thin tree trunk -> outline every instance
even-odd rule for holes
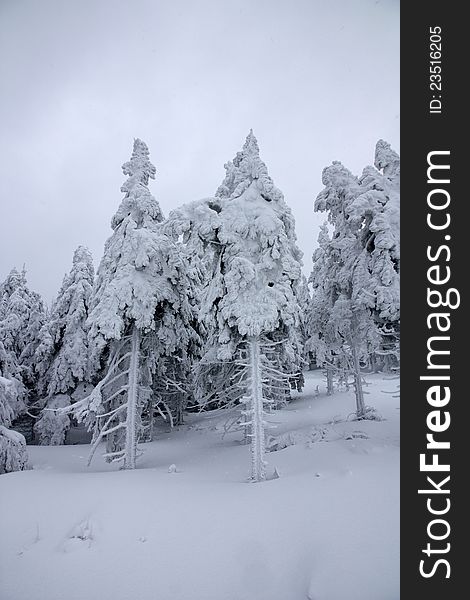
[[[384,373],[389,374],[393,372],[392,366],[391,368],[392,363],[390,355],[386,354],[384,357],[384,368],[383,366]]]
[[[136,465],[137,433],[138,388],[139,376],[140,348],[140,332],[134,324],[131,341],[131,351],[129,373],[128,379],[129,383],[128,392],[128,400],[126,424],[126,435],[124,465],[124,469],[135,469]]]
[[[370,357],[370,371],[373,373],[377,373],[379,370],[379,362],[375,353],[373,353]]]
[[[242,417],[243,429],[243,443],[244,445],[248,445],[250,441],[251,434],[250,427],[251,426],[246,423],[250,420],[248,415],[245,413]]]
[[[328,396],[332,395],[334,391],[333,384],[333,371],[332,367],[328,366],[326,368],[327,389],[327,394]]]
[[[251,479],[256,482],[265,480],[266,476],[266,464],[264,460],[265,446],[265,437],[263,417],[263,400],[261,370],[259,338],[250,338],[248,342],[249,347],[251,390],[251,444],[252,468]]]
[[[184,424],[184,408],[185,400],[182,398],[177,401],[176,418],[176,425],[179,426]]]
[[[352,345],[352,351],[354,374],[354,387],[355,391],[356,403],[357,411],[356,409],[357,417],[359,418],[363,417],[365,413],[365,407],[363,390],[362,383],[362,377],[360,369],[360,365],[356,347],[354,343]]]

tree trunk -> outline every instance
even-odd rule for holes
[[[334,391],[333,384],[333,368],[327,365],[326,369],[327,389],[327,394],[328,396],[332,395]]]
[[[184,424],[184,414],[185,398],[181,398],[177,401],[176,414],[176,425],[179,426]]]
[[[377,356],[374,352],[370,357],[370,371],[373,373],[378,373],[380,369],[380,366],[379,361]]]
[[[391,356],[387,354],[384,357],[384,365],[383,369],[384,373],[389,374],[393,372],[392,365],[392,363]]]
[[[140,332],[134,324],[131,341],[131,351],[128,382],[128,400],[126,424],[126,435],[124,465],[124,469],[135,469],[136,465],[137,435],[137,416],[139,397],[138,399],[139,392],[138,388],[139,380],[140,344]]]
[[[265,438],[263,414],[263,399],[261,371],[259,338],[250,338],[248,342],[249,348],[250,370],[251,388],[250,392],[251,402],[251,445],[252,467],[251,480],[257,482],[265,480],[266,476],[266,464],[264,460],[265,446]]]
[[[362,377],[360,369],[359,356],[358,358],[357,350],[355,344],[352,344],[352,351],[354,374],[354,385],[356,401],[356,413],[358,418],[362,418],[365,413],[365,407],[363,390],[362,383]]]
[[[250,442],[251,433],[250,429],[250,425],[248,425],[249,417],[247,414],[243,414],[245,415],[242,415],[243,435],[243,441],[242,443],[247,446]]]

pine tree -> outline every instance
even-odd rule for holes
[[[3,345],[5,352],[14,357],[19,368],[18,377],[26,388],[33,402],[37,392],[36,388],[38,375],[35,358],[35,352],[39,342],[39,333],[46,317],[44,306],[40,295],[29,289],[26,279],[26,272],[23,268],[21,273],[14,268],[0,287],[0,341]]]
[[[376,165],[383,170],[383,174],[373,167],[367,167],[359,180],[337,161],[323,171],[324,190],[316,198],[315,210],[326,212],[334,231],[331,241],[324,233],[319,248],[314,255],[314,269],[311,279],[314,289],[314,302],[312,306],[312,339],[322,362],[328,362],[333,354],[341,366],[353,373],[358,419],[372,414],[365,405],[361,371],[361,362],[380,349],[386,323],[397,322],[399,313],[399,245],[398,222],[399,182],[399,158],[384,141],[379,141],[376,150]]]
[[[58,444],[64,442],[66,432],[70,426],[70,418],[66,415],[59,415],[55,409],[70,405],[70,398],[79,384],[87,379],[88,347],[86,322],[88,315],[94,278],[94,269],[91,254],[85,247],[79,246],[74,253],[72,269],[64,278],[62,285],[47,321],[39,332],[40,343],[36,350],[36,363],[39,374],[38,391],[44,397],[41,417],[35,425],[35,430],[41,444]]]
[[[176,223],[175,227],[196,253],[210,247],[211,273],[202,295],[200,318],[207,332],[206,346],[198,371],[199,401],[209,407],[218,402],[226,406],[241,404],[245,405],[243,426],[248,429],[251,440],[252,464],[251,479],[257,482],[266,478],[265,447],[265,409],[275,403],[275,399],[284,398],[290,384],[302,386],[301,369],[303,365],[299,333],[300,315],[297,293],[301,275],[301,254],[296,244],[293,216],[284,201],[282,193],[275,186],[259,153],[257,141],[251,130],[242,149],[233,160],[225,165],[226,176],[215,197],[191,204],[170,216]]]
[[[301,255],[296,245],[294,219],[282,195],[269,176],[264,162],[260,159],[257,141],[251,130],[242,149],[226,167],[226,177],[215,195],[223,200],[219,238],[223,245],[219,263],[219,274],[223,292],[215,306],[215,315],[218,322],[219,336],[218,342],[223,348],[226,338],[226,331],[230,330],[242,340],[241,365],[246,364],[246,374],[243,382],[245,393],[243,399],[245,420],[244,425],[250,431],[252,460],[251,479],[256,482],[266,478],[264,454],[265,448],[265,409],[275,402],[272,390],[285,390],[289,375],[301,376],[302,361],[299,335],[300,309],[297,296],[301,275]]]
[[[6,351],[4,345],[0,341],[0,474],[18,470],[22,470],[28,468],[28,459],[25,438],[19,433],[9,429],[13,421],[26,410],[25,400],[26,396],[26,390],[21,380],[21,371],[14,354]]]
[[[310,368],[312,361],[312,354],[311,350],[308,346],[310,334],[309,333],[309,316],[312,300],[311,293],[309,287],[309,282],[305,275],[302,274],[298,288],[297,297],[300,310],[300,321],[299,332],[301,343],[303,350],[302,355],[304,364]]]
[[[334,373],[339,365],[335,364],[340,353],[340,346],[333,330],[329,325],[333,306],[334,290],[334,282],[331,278],[333,266],[330,262],[329,250],[330,240],[327,223],[321,226],[318,238],[318,246],[312,255],[313,266],[309,281],[312,286],[312,295],[309,307],[306,312],[306,349],[314,357],[316,365],[325,369],[327,388],[327,395],[331,395],[334,390]]]
[[[358,237],[358,224],[349,220],[348,209],[351,203],[360,193],[358,180],[340,162],[334,162],[331,166],[324,169],[322,178],[325,188],[318,196],[315,203],[315,211],[327,211],[329,221],[334,227],[333,237],[326,250],[328,268],[326,284],[332,288],[325,293],[331,300],[331,309],[328,326],[331,335],[336,341],[337,346],[341,349],[339,355],[343,368],[353,374],[356,400],[356,413],[358,418],[364,418],[366,413],[360,365],[361,359],[368,356],[370,349],[367,343],[372,324],[371,316],[369,310],[355,304],[353,300],[356,290],[355,283],[358,283],[358,274],[363,265],[360,260],[361,247]]]
[[[375,159],[375,167],[369,166],[365,168],[359,181],[359,189],[356,197],[347,206],[346,215],[351,227],[356,227],[360,250],[355,269],[355,277],[353,299],[356,306],[366,307],[370,309],[382,340],[377,352],[388,358],[392,354],[398,359],[398,347],[400,308],[399,273],[400,253],[399,209],[400,181],[400,164],[399,157],[386,142],[380,139],[376,146]]]
[[[13,269],[0,287],[0,340],[7,352],[11,352],[15,355],[21,370],[21,379],[25,386],[34,394],[37,381],[37,373],[34,355],[38,344],[40,330],[45,320],[45,314],[44,305],[39,294],[29,289],[26,279],[26,272],[23,268],[21,273]]]
[[[124,468],[133,469],[136,465],[138,439],[142,436],[142,414],[145,407],[153,409],[152,395],[165,375],[164,358],[175,357],[183,363],[187,362],[187,350],[193,334],[190,325],[193,314],[187,298],[189,284],[186,269],[177,245],[163,231],[161,225],[163,216],[158,203],[148,189],[149,179],[155,178],[156,169],[149,160],[149,152],[145,143],[136,138],[131,159],[123,165],[123,173],[129,177],[120,190],[126,195],[112,221],[113,233],[106,243],[104,253],[97,274],[88,321],[91,371],[99,375],[99,380],[91,395],[76,403],[71,409],[79,420],[84,420],[93,432],[91,459],[101,440],[107,439],[106,459],[110,461],[122,461]]]
[[[366,189],[365,195],[368,201],[368,206],[361,202],[364,226],[363,241],[364,249],[368,256],[369,286],[366,293],[374,297],[373,313],[383,341],[378,352],[384,359],[386,368],[399,368],[400,304],[400,158],[387,142],[379,140],[376,146],[374,167],[366,167],[361,178],[361,187]]]

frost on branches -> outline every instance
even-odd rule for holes
[[[25,410],[24,398],[25,396],[25,391],[24,387],[20,381],[14,377],[10,378],[5,377],[8,367],[4,361],[5,357],[5,353],[2,345],[0,342],[0,474],[27,469],[28,467],[28,458],[25,439],[20,433],[9,429],[12,421]]]
[[[153,403],[154,387],[167,375],[162,365],[176,355],[181,364],[187,360],[186,352],[191,336],[189,324],[193,316],[187,297],[188,287],[186,269],[177,245],[163,232],[161,225],[163,218],[159,205],[147,187],[150,178],[155,178],[156,171],[149,159],[149,152],[145,143],[136,138],[131,159],[123,165],[123,173],[129,177],[120,190],[126,195],[112,221],[113,233],[106,243],[104,253],[97,274],[88,321],[91,370],[99,380],[92,393],[69,408],[78,420],[84,420],[93,434],[93,438],[90,460],[101,441],[105,439],[107,444],[105,459],[122,463],[124,468],[132,469],[136,467],[137,443],[143,432],[142,411],[152,412],[158,402]]]
[[[54,303],[48,320],[40,333],[41,344],[36,351],[36,357],[40,374],[38,386],[40,392],[48,396],[59,394],[72,393],[80,382],[85,380],[87,375],[87,366],[88,350],[86,321],[88,316],[94,279],[94,269],[91,255],[87,248],[79,246],[74,253],[72,269],[69,274],[65,276],[60,290]]]
[[[209,406],[219,403],[226,406],[241,403],[245,405],[243,426],[247,428],[252,450],[252,480],[259,481],[266,478],[264,455],[265,409],[288,395],[290,385],[301,387],[303,382],[301,372],[303,362],[299,335],[300,313],[297,294],[301,273],[301,254],[296,244],[293,216],[284,201],[282,193],[274,185],[260,156],[256,137],[250,132],[242,149],[233,160],[225,165],[226,176],[215,197],[184,207],[169,217],[185,242],[197,254],[209,249],[211,259],[210,274],[201,298],[200,319],[207,332],[206,347],[197,374],[197,396],[201,404]]]
[[[37,342],[37,334],[44,317],[44,310],[39,295],[28,289],[24,270],[20,273],[14,268],[0,287],[0,473],[26,469],[28,461],[25,439],[20,433],[8,429],[14,420],[25,412],[27,408],[28,391],[34,391],[35,377],[34,363],[31,359]]]
[[[28,463],[28,458],[25,439],[23,435],[15,431],[8,429],[2,425],[0,425],[0,474],[10,473],[9,472],[25,470],[29,468]]]
[[[36,370],[35,352],[39,342],[39,332],[45,320],[44,306],[41,297],[35,292],[29,289],[26,280],[26,273],[24,269],[21,273],[14,268],[0,287],[0,341],[3,345],[4,350],[10,357],[14,356],[19,368],[18,376],[27,389],[34,395],[36,391],[37,369]]]
[[[66,431],[70,428],[70,418],[66,415],[57,413],[55,409],[70,405],[69,396],[73,394],[79,384],[88,378],[88,362],[87,319],[90,305],[94,276],[94,269],[91,255],[87,248],[80,245],[74,253],[72,269],[65,277],[48,319],[39,332],[40,343],[35,352],[37,368],[39,374],[38,391],[42,398],[39,403],[43,409],[40,418],[34,428],[40,444],[47,445],[64,444]]]
[[[310,313],[310,343],[316,352],[318,365],[334,365],[344,372],[353,374],[358,418],[365,418],[369,412],[365,405],[360,364],[375,354],[384,353],[384,339],[397,341],[399,326],[399,157],[382,139],[376,147],[376,167],[365,167],[361,178],[354,177],[340,162],[335,162],[323,172],[324,189],[316,199],[315,210],[327,213],[333,232],[330,239],[326,226],[321,230],[318,247],[313,256],[314,266],[310,280],[313,287],[312,309]]]
[[[313,254],[313,269],[309,279],[313,289],[310,303],[304,314],[305,326],[306,349],[314,358],[317,367],[324,367],[327,384],[327,395],[331,395],[333,391],[333,375],[336,368],[335,362],[340,353],[340,342],[335,335],[334,329],[328,325],[331,315],[333,294],[330,277],[333,265],[330,264],[328,248],[331,241],[329,235],[327,222],[321,226],[318,238],[318,247]]]
[[[47,403],[41,414],[40,418],[36,423],[34,428],[38,441],[39,445],[64,445],[66,433],[70,427],[70,417],[66,414],[61,413],[56,409],[64,408],[70,406],[71,401],[69,396],[64,394],[56,394],[48,399]]]

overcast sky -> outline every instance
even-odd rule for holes
[[[130,158],[134,136],[147,142],[158,177],[149,185],[165,214],[181,204],[214,194],[224,175],[223,165],[240,149],[251,127],[258,139],[262,157],[295,216],[299,245],[304,253],[305,273],[310,270],[311,256],[324,215],[313,214],[313,200],[321,190],[321,169],[337,159],[358,175],[373,159],[376,140],[383,137],[399,152],[399,1],[393,0],[0,0],[0,281],[15,266],[26,264],[29,284],[50,302],[70,267],[73,251],[80,243],[89,247],[98,266],[106,238],[111,234],[110,219],[121,201],[122,163]]]

